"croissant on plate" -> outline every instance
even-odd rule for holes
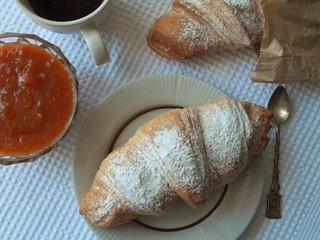
[[[261,0],[174,0],[170,11],[157,19],[147,35],[147,42],[150,48],[163,57],[170,59],[186,59],[194,56],[198,56],[211,51],[215,52],[223,50],[235,49],[247,46],[255,45],[261,41],[263,32],[264,18],[261,2]]]
[[[99,227],[110,227],[130,221],[140,215],[163,215],[167,206],[179,197],[192,207],[195,208],[204,203],[207,193],[234,180],[246,166],[251,156],[263,151],[269,140],[267,136],[270,129],[271,112],[265,108],[248,102],[240,102],[227,97],[221,97],[210,101],[201,107],[193,108],[174,109],[157,117],[139,128],[133,137],[129,139],[127,143],[111,152],[103,161],[95,177],[92,185],[82,202],[80,208],[80,213],[92,224]]]

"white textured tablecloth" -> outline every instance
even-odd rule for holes
[[[221,89],[233,97],[254,102],[266,106],[269,98],[276,85],[250,82],[249,75],[257,60],[253,49],[249,48],[212,54],[181,62],[169,61],[158,56],[148,48],[145,39],[146,33],[155,19],[169,9],[171,1],[143,0],[128,1],[124,0],[114,0],[109,3],[110,13],[99,27],[110,52],[111,60],[106,65],[95,66],[83,39],[79,33],[61,34],[48,31],[35,24],[19,10],[13,1],[1,1],[0,10],[0,32],[10,32],[33,33],[59,46],[77,70],[80,84],[80,107],[75,126],[57,149],[35,162],[8,166],[0,166],[0,240],[56,239],[60,240],[83,239],[96,239],[78,212],[78,207],[73,193],[72,178],[72,152],[81,128],[94,106],[113,90],[127,82],[148,75],[170,73],[180,74],[200,79],[210,83]],[[240,239],[320,239],[320,94],[320,83],[303,83],[286,86],[292,101],[292,114],[290,120],[283,126],[280,165],[283,202],[282,219],[278,220],[265,219],[266,196],[271,182],[273,159],[274,134],[270,135],[272,139],[265,153],[265,181],[262,198],[254,218]]]

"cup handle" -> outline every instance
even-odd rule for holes
[[[100,65],[109,61],[109,54],[100,34],[93,26],[86,26],[88,27],[81,28],[80,31],[86,42],[90,52],[94,60],[97,65]]]

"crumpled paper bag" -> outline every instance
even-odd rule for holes
[[[281,83],[295,83],[305,81],[320,80],[320,0],[262,0],[263,11],[265,15],[264,36],[261,45],[258,62],[250,77],[252,81],[258,82]]]

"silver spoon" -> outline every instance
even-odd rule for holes
[[[275,128],[276,132],[275,156],[274,161],[274,167],[272,183],[270,189],[269,193],[267,196],[267,204],[266,217],[274,219],[281,218],[281,209],[280,211],[281,203],[281,196],[279,192],[280,188],[279,179],[279,168],[278,168],[280,153],[279,149],[280,145],[280,125],[286,121],[289,117],[291,108],[288,94],[286,90],[283,86],[278,86],[273,93],[269,101],[268,105],[268,109],[273,113],[273,117],[271,121],[272,126]]]

